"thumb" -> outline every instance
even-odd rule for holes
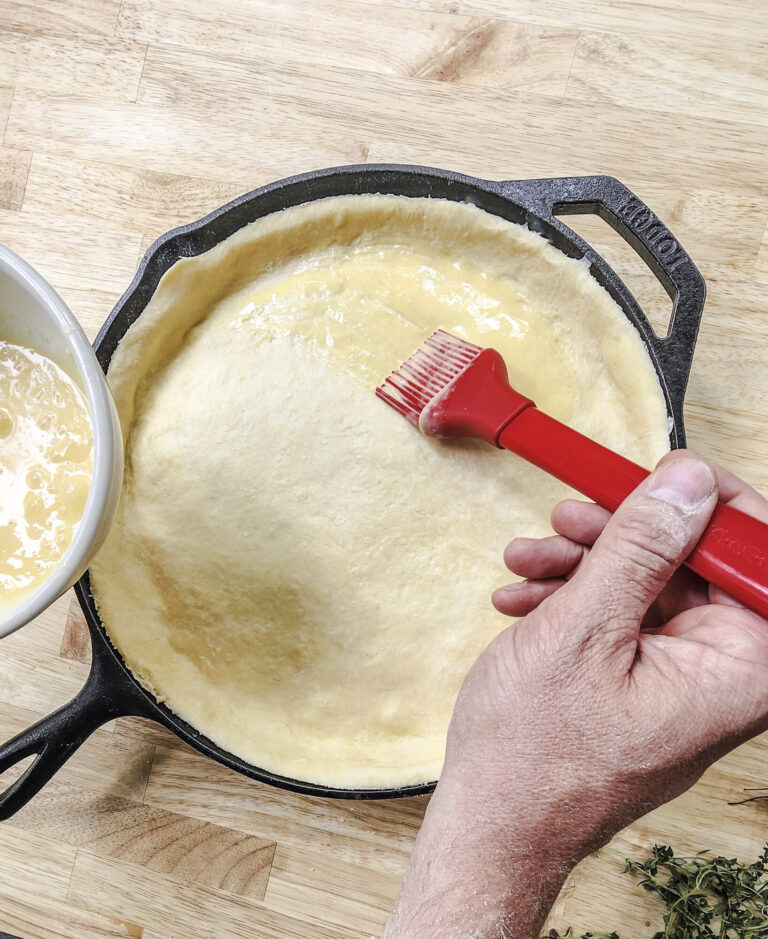
[[[614,637],[634,638],[647,611],[676,570],[692,550],[705,529],[717,501],[717,482],[713,470],[703,461],[685,452],[678,452],[665,457],[650,476],[622,503],[607,524],[578,574],[571,583],[578,588],[586,606],[594,615],[583,618],[591,632],[607,631]]]

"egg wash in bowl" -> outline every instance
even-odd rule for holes
[[[126,437],[126,474],[115,524],[90,570],[92,587],[105,628],[136,677],[171,709],[220,746],[258,767],[303,781],[354,789],[394,787],[437,779],[442,764],[447,726],[460,682],[484,646],[510,622],[489,604],[492,590],[509,579],[501,554],[511,537],[547,535],[551,508],[571,490],[513,455],[474,441],[438,441],[426,438],[374,396],[374,388],[438,327],[503,353],[513,385],[555,417],[641,464],[652,466],[669,447],[666,409],[658,379],[639,335],[582,262],[568,258],[535,233],[469,205],[447,201],[368,195],[332,197],[272,214],[245,227],[207,253],[174,264],[112,357],[108,376]]]
[[[84,511],[91,481],[93,454],[93,436],[88,405],[82,392],[70,376],[50,358],[31,348],[0,338],[0,614],[11,609],[41,586],[60,562],[71,543]]]

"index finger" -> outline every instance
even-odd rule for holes
[[[768,501],[753,488],[730,471],[716,464],[710,464],[717,476],[720,501],[728,504],[762,521],[768,522]]]
[[[663,462],[669,462],[692,455],[708,464],[715,474],[717,479],[719,500],[735,508],[764,522],[768,522],[768,501],[751,486],[729,470],[710,460],[705,459],[692,450],[675,450],[663,458]]]

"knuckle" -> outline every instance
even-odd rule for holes
[[[595,646],[602,646],[606,654],[626,637],[624,608],[626,604],[616,595],[603,596],[600,603],[595,603],[592,594],[579,590],[569,590],[567,596],[553,597],[546,609],[540,608],[544,622],[543,635],[550,655],[573,668],[583,662],[588,662],[590,668],[594,666]]]
[[[618,538],[613,549],[623,573],[630,576],[653,577],[666,573],[669,568],[678,563],[687,543],[687,533],[681,520],[672,512],[659,515],[658,511],[649,511],[645,506],[636,506],[623,513],[618,523]]]

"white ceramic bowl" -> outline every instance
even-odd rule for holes
[[[83,515],[70,545],[59,564],[38,588],[17,605],[0,611],[0,638],[10,634],[37,616],[80,577],[107,534],[119,499],[123,466],[122,438],[117,415],[103,372],[85,334],[72,313],[54,290],[34,269],[8,248],[0,244],[0,338],[30,346],[57,362],[80,386],[88,401],[93,429],[94,450],[92,479]]]

